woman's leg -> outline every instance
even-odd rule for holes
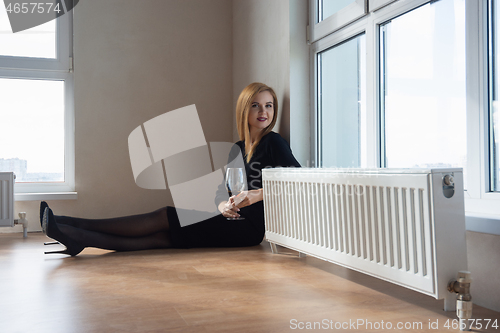
[[[146,236],[131,237],[119,236],[76,228],[67,224],[59,224],[51,209],[46,207],[43,214],[42,223],[43,229],[47,236],[66,246],[65,250],[45,253],[62,253],[74,256],[78,254],[86,247],[96,247],[106,249],[121,251],[127,251],[151,249],[164,248],[172,247],[170,236],[168,231],[161,231],[150,234]]]
[[[138,237],[127,237],[119,236],[76,228],[69,225],[59,224],[60,231],[78,243],[85,247],[95,247],[103,249],[121,251],[129,251],[153,249],[166,248],[172,247],[168,231],[161,231],[144,236]],[[58,222],[57,216],[55,221]]]
[[[55,216],[57,224],[65,224],[80,229],[111,235],[129,237],[138,237],[152,235],[162,232],[167,232],[169,229],[169,225],[167,215],[167,207],[165,207],[149,213],[137,215],[105,219],[87,219],[64,216]]]

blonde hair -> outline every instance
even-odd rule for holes
[[[278,103],[276,95],[272,88],[262,83],[255,82],[250,84],[241,92],[236,105],[236,118],[237,128],[240,140],[244,141],[245,147],[245,158],[248,164],[252,157],[262,137],[269,133],[273,128],[275,126],[278,114]],[[269,91],[273,98],[274,115],[271,122],[261,133],[258,138],[257,137],[252,145],[250,135],[250,130],[248,122],[249,111],[255,96],[259,93],[265,91]]]

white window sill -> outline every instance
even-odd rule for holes
[[[496,235],[500,235],[500,215],[487,214],[477,213],[466,213],[466,230],[476,232],[491,234]]]
[[[77,200],[77,192],[52,192],[50,193],[14,193],[14,201],[32,201],[53,200]]]

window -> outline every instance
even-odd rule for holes
[[[56,21],[53,20],[46,23],[18,33],[12,33],[6,11],[2,10],[0,15],[0,28],[2,32],[0,47],[0,55],[3,56],[24,57],[35,58],[45,58],[56,59]]]
[[[500,158],[499,63],[498,46],[500,41],[498,9],[500,0],[469,1],[465,0],[366,0],[367,12],[343,26],[321,25],[353,5],[349,3],[328,17],[310,27],[311,56],[314,79],[312,106],[315,132],[311,144],[315,165],[338,167],[398,168],[405,167],[459,167],[464,169],[465,208],[468,215],[500,215]],[[358,96],[351,93],[339,93],[341,89],[353,89],[358,84]],[[310,8],[321,5],[324,12],[325,2],[310,0]],[[350,62],[341,58],[351,52]],[[337,146],[341,140],[347,143],[342,147]],[[356,54],[354,44],[359,45]]]
[[[435,167],[464,168],[464,180],[467,161],[465,68],[465,0],[440,0],[420,7],[382,24],[379,28],[380,40],[380,103],[382,135],[381,154],[381,167],[412,168],[431,168]]]
[[[0,117],[2,121],[2,131],[0,131],[0,171],[14,171],[16,175],[15,193],[74,192],[74,159],[73,100],[72,96],[73,82],[71,67],[72,48],[71,13],[66,14],[44,24],[16,33],[12,33],[5,7],[0,6]],[[23,200],[22,196],[16,195],[16,200]]]
[[[3,96],[0,102],[0,117],[11,126],[5,126],[0,133],[0,141],[7,143],[0,146],[0,167],[2,171],[15,171],[17,183],[52,182],[64,182],[64,81],[23,79],[10,79],[0,78],[0,90]],[[35,134],[36,140],[34,138],[30,133]],[[29,93],[29,98],[25,97]]]
[[[361,137],[365,132],[362,122],[366,117],[362,114],[364,110],[366,72],[365,67],[365,36],[363,34],[321,52],[317,54],[318,80],[318,132],[320,145],[318,145],[318,161],[320,166],[327,167],[360,167]]]

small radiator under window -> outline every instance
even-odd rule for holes
[[[453,309],[456,296],[447,291],[448,282],[455,277],[459,271],[467,269],[463,180],[462,169],[349,169],[278,168],[263,170],[264,203],[266,228],[266,237],[275,253],[276,244],[371,275],[440,299],[445,299],[445,308]]]
[[[14,227],[14,225],[23,225],[23,237],[26,238],[27,236],[28,221],[26,219],[26,213],[24,212],[19,213],[19,219],[14,219],[14,192],[15,176],[13,172],[0,172],[0,227]]]
[[[14,172],[0,172],[0,227],[14,227]]]

